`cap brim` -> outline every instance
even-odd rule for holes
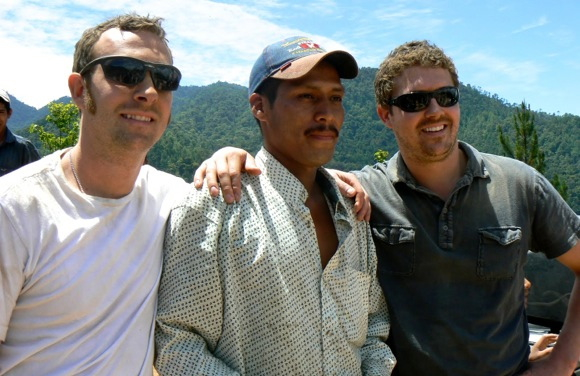
[[[339,50],[323,53],[319,53],[306,56],[290,62],[286,64],[275,73],[270,76],[271,77],[279,79],[287,80],[300,78],[308,73],[318,64],[323,60],[328,62],[334,66],[337,70],[340,78],[351,79],[357,77],[359,69],[356,61],[352,55],[344,51],[337,51]]]

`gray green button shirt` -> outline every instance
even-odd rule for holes
[[[373,207],[371,225],[377,251],[379,279],[388,304],[391,320],[391,332],[388,342],[398,360],[393,375],[414,376],[452,376],[512,375],[526,365],[529,351],[527,320],[523,302],[524,267],[528,250],[544,252],[550,258],[559,256],[576,245],[580,232],[580,220],[544,177],[528,166],[516,160],[479,152],[467,144],[459,142],[468,159],[467,171],[448,200],[444,201],[413,179],[399,153],[386,163],[365,168],[357,174],[370,196]]]

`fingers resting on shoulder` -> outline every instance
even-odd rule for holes
[[[257,165],[252,155],[242,149],[231,147],[225,147],[217,151],[209,158],[204,161],[195,172],[193,180],[194,186],[199,190],[203,185],[204,178],[212,196],[217,197],[221,189],[224,201],[228,203],[239,202],[241,195],[241,174],[244,172],[254,175],[258,175],[262,172]]]
[[[334,177],[339,189],[344,196],[354,198],[355,202],[354,207],[356,214],[358,220],[370,221],[371,209],[370,197],[358,179],[354,174],[337,170],[328,169],[329,173]]]

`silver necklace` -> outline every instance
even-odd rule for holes
[[[83,194],[85,193],[77,174],[72,158],[72,149],[71,149],[68,154],[69,154],[69,159],[72,171],[76,182],[80,190]]]

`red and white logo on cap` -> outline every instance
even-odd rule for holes
[[[304,49],[318,49],[322,48],[318,44],[311,41],[309,42],[301,43],[299,46]]]

